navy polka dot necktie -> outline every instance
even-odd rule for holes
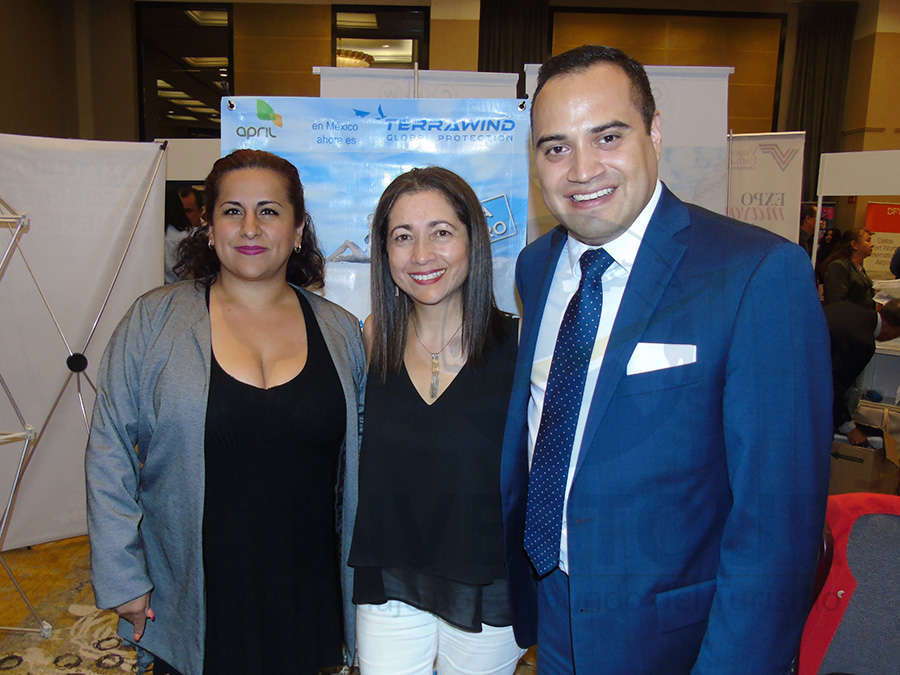
[[[558,566],[565,489],[576,427],[580,411],[589,362],[595,341],[602,307],[602,276],[614,260],[604,249],[590,249],[582,254],[580,261],[582,273],[580,284],[565,311],[554,349],[533,456],[528,489],[524,543],[525,549],[537,572],[543,577]]]

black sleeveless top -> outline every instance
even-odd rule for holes
[[[367,381],[364,433],[360,458],[359,503],[349,563],[355,568],[354,603],[379,604],[393,598],[431,612],[464,629],[479,631],[482,623],[501,627],[513,623],[506,589],[499,479],[502,440],[516,354],[517,321],[503,315],[480,363],[466,364],[442,395],[429,406],[421,399],[406,370],[388,375],[385,383],[373,375]]]
[[[345,400],[338,375],[309,303],[298,294],[307,330],[308,354],[304,369],[289,382],[265,390],[238,381],[223,371],[213,355],[205,437],[205,488],[203,538],[206,604],[205,673],[317,673],[321,667],[340,665],[342,637],[338,544],[335,528],[335,491],[338,456],[345,428]]]

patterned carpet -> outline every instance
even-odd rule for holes
[[[14,675],[65,674],[72,675],[109,675],[113,673],[136,673],[136,662],[134,650],[124,645],[115,632],[116,618],[113,614],[95,609],[92,605],[75,603],[67,606],[64,614],[58,616],[42,615],[53,627],[50,637],[46,639],[35,633],[5,633],[0,642],[0,673]],[[34,622],[24,622],[25,626],[32,627]]]
[[[89,580],[89,546],[86,537],[78,537],[3,553],[3,558],[12,570],[42,619],[52,625],[49,638],[44,638],[35,632],[27,633],[0,631],[0,675],[114,675],[137,672],[135,651],[122,642],[116,634],[117,618],[111,611],[96,610]],[[0,566],[0,625],[34,628],[38,626]],[[533,650],[519,664],[515,675],[533,675],[536,671]]]
[[[107,675],[136,672],[136,659],[134,650],[124,645],[116,633],[117,618],[113,613],[95,609],[92,590],[88,581],[89,573],[87,555],[72,556],[71,563],[55,569],[50,580],[45,570],[36,570],[19,562],[14,555],[3,555],[25,589],[43,581],[43,593],[27,593],[41,618],[53,626],[48,639],[38,634],[0,631],[0,674],[19,675]],[[21,627],[38,628],[31,614],[15,624]],[[8,591],[11,583],[0,567],[0,585]],[[4,606],[25,608],[17,595]],[[8,617],[0,615],[0,624],[9,625]]]

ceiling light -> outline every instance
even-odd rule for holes
[[[185,14],[196,24],[203,27],[228,27],[228,15],[227,11],[217,10],[186,10]]]
[[[174,120],[183,121],[197,121],[196,117],[190,115],[176,114],[168,114],[167,118]]]
[[[338,28],[378,29],[377,14],[373,13],[337,12],[336,23]]]
[[[183,62],[190,67],[199,68],[220,68],[228,66],[229,62],[227,57],[182,57]]]
[[[171,103],[172,102],[180,105],[187,106],[205,106],[206,104],[202,101],[194,99],[172,99]]]
[[[166,81],[161,79],[157,79],[156,84],[158,89],[172,89],[172,85],[167,82]]]
[[[170,99],[185,99],[189,98],[189,94],[179,90],[158,90],[157,95],[160,97]]]
[[[190,106],[186,109],[194,113],[215,114],[218,112],[216,110],[207,106]]]

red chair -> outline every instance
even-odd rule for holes
[[[829,497],[825,522],[833,538],[832,561],[821,589],[805,624],[798,659],[798,675],[842,673],[857,675],[883,675],[900,672],[900,496],[866,493],[849,493]]]

